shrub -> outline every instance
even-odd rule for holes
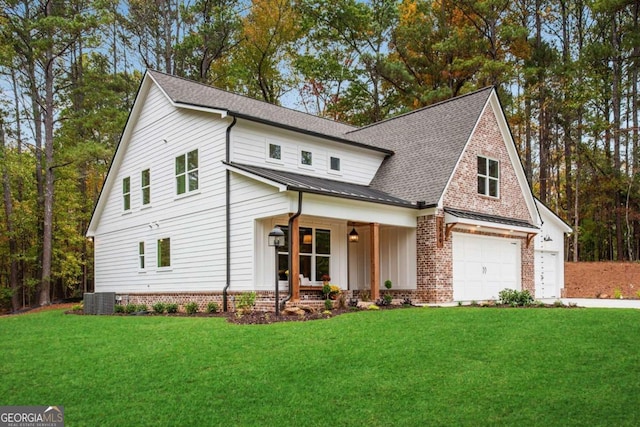
[[[158,302],[154,304],[153,305],[152,307],[154,312],[158,314],[162,314],[165,310],[165,304],[162,302]]]
[[[325,310],[327,310],[329,311],[333,309],[333,304],[332,300],[328,299],[327,298],[324,302]]]
[[[236,304],[236,309],[243,311],[252,311],[255,304],[256,298],[256,292],[244,292],[238,296]]]
[[[114,313],[125,313],[125,306],[120,304],[114,306]]]
[[[623,299],[623,295],[622,292],[620,288],[615,288],[614,291],[614,298],[617,299]]]
[[[148,311],[148,308],[146,304],[140,304],[136,306],[136,311],[139,312],[144,312]]]
[[[83,309],[83,304],[76,304],[72,306],[72,311],[82,311]]]
[[[369,291],[364,290],[366,291],[360,291],[360,296],[363,302],[367,302],[370,301],[370,295]]]
[[[374,304],[368,306],[368,310],[379,310],[379,306],[378,306]]]
[[[177,313],[178,309],[178,304],[174,303],[168,303],[166,304],[165,305],[165,309],[167,313],[172,313],[170,314]]]
[[[194,314],[198,312],[198,304],[195,302],[190,302],[184,305],[184,306],[186,313],[190,315]]]
[[[528,306],[533,302],[533,298],[528,290],[519,291],[511,289],[505,289],[499,292],[499,299],[502,304],[513,306]]]
[[[561,300],[557,299],[559,300],[554,301],[553,306],[556,307],[564,307],[564,303]]]
[[[386,281],[385,279],[384,285],[387,290],[390,290],[392,287],[392,281],[388,279]]]
[[[349,307],[357,307],[358,305],[358,299],[356,298],[350,298],[349,303]]]
[[[411,306],[412,304],[411,298],[405,297],[402,302],[402,305],[405,306]]]
[[[130,303],[125,306],[125,313],[130,314],[136,312],[138,306],[136,304],[132,304]]]
[[[0,307],[7,308],[11,307],[11,301],[13,293],[12,289],[2,287],[4,288],[0,288]]]
[[[214,313],[218,312],[219,308],[218,304],[217,303],[212,301],[207,304],[207,312],[210,313]]]
[[[383,297],[384,302],[385,300],[385,305],[391,305],[392,301],[393,301],[393,297],[391,295],[387,294],[386,293]]]

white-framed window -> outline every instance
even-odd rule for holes
[[[329,156],[329,171],[333,173],[340,173],[341,171],[341,160],[339,157],[335,156]]]
[[[145,270],[146,266],[145,259],[145,243],[143,242],[139,242],[138,249],[139,255],[138,253],[139,263],[139,270]]]
[[[477,163],[478,172],[477,179],[477,189],[478,193],[484,195],[495,198],[499,197],[499,161],[482,156],[477,156]]]
[[[162,238],[157,240],[157,264],[158,268],[165,268],[171,266],[171,247],[170,238]]]
[[[150,204],[151,200],[151,182],[150,169],[146,169],[141,172],[141,198],[143,207]]]
[[[123,207],[123,211],[130,211],[131,207],[131,181],[130,177],[125,177],[122,181],[122,187]]]
[[[199,162],[198,157],[198,151],[197,149],[176,157],[175,162],[176,190],[177,196],[198,190],[199,186],[198,165]]]
[[[331,230],[322,228],[303,227],[299,227],[299,256],[300,274],[311,282],[322,283],[322,276],[326,274],[330,276],[331,252]],[[289,244],[288,239],[284,246],[278,249],[278,266],[280,280],[287,280]],[[288,226],[284,225],[279,225],[283,232],[288,236]]]
[[[280,163],[282,160],[282,147],[280,144],[272,142],[267,141],[267,160]]]
[[[309,150],[301,149],[300,152],[300,166],[305,167],[312,167],[313,165],[313,153]]]

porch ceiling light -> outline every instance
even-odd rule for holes
[[[352,228],[352,231],[349,233],[348,238],[349,242],[352,243],[357,243],[359,239],[359,236],[355,228]]]
[[[268,245],[274,247],[280,247],[284,246],[285,242],[285,235],[283,231],[277,226],[269,233],[268,238]]]

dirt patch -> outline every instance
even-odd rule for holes
[[[640,299],[640,263],[632,262],[567,262],[565,266],[565,297],[570,298],[617,298],[621,296],[626,299]]]

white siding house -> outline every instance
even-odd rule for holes
[[[279,107],[150,70],[145,75],[86,234],[95,240],[95,292],[114,292],[124,300],[150,304],[156,301],[196,302],[220,301],[226,309],[233,309],[233,295],[255,290],[264,306],[272,307],[275,276],[291,302],[320,300],[321,277],[327,273],[349,298],[379,297],[381,282],[393,281],[392,296],[427,302],[490,298],[504,284],[548,295],[547,281],[538,286],[539,265],[545,264],[545,280],[549,280],[547,256],[563,258],[561,242],[566,226],[546,230],[558,221],[545,219],[546,211],[537,212],[494,90],[490,88],[362,128],[358,128]],[[267,234],[277,225],[288,232],[286,245],[277,252],[267,244]],[[475,249],[489,246],[503,249],[507,262],[497,261]],[[478,277],[474,266],[495,276]],[[539,240],[544,233],[553,233],[553,240]],[[349,233],[357,233],[357,242],[349,242]],[[557,276],[554,293],[562,281]],[[533,240],[536,246],[535,274]],[[500,283],[488,278],[502,277]]]

